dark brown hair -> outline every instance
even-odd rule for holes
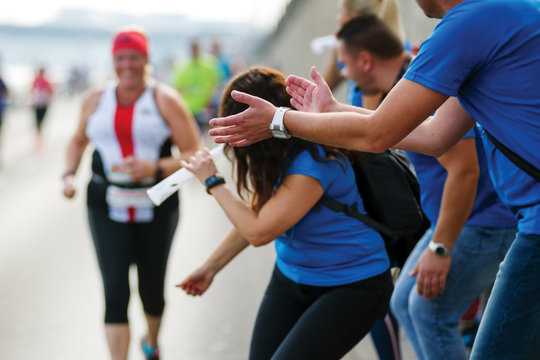
[[[245,147],[225,147],[225,153],[233,165],[236,171],[237,191],[239,196],[243,199],[250,198],[251,207],[257,211],[265,204],[272,195],[279,180],[286,174],[287,160],[290,156],[307,149],[314,158],[319,161],[337,160],[337,156],[346,161],[342,153],[334,148],[323,146],[326,157],[320,157],[316,144],[296,138],[285,140],[270,138]],[[225,90],[218,111],[220,117],[240,113],[249,107],[245,104],[237,102],[230,96],[231,91],[235,90],[247,93],[264,99],[276,106],[290,106],[290,96],[286,91],[285,79],[284,75],[274,69],[263,67],[253,67],[240,74],[230,81]]]
[[[366,13],[358,16],[347,22],[339,31],[337,35],[338,40],[343,41],[347,52],[351,55],[356,55],[360,50],[365,50],[383,59],[390,59],[400,55],[403,51],[403,47],[400,40],[384,22],[375,15],[370,13]]]

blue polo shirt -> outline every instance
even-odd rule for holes
[[[473,225],[491,227],[507,227],[516,226],[516,220],[507,206],[502,203],[494,189],[488,171],[485,156],[480,139],[476,143],[478,162],[480,173],[478,182],[476,198],[470,215],[466,222],[467,225]],[[422,208],[430,221],[433,229],[435,227],[438,219],[444,186],[447,176],[447,172],[435,157],[412,152],[406,152],[415,167],[421,188],[421,200]],[[476,131],[473,129],[463,138],[475,138]]]
[[[323,205],[310,210],[298,223],[275,240],[275,246],[277,254],[276,263],[280,271],[287,277],[297,283],[318,286],[330,286],[341,285],[369,278],[382,273],[388,269],[389,263],[383,240],[377,231],[356,219],[342,213],[334,212]],[[362,199],[358,191],[353,170],[349,163],[342,160],[334,161],[316,161],[307,150],[304,150],[289,160],[287,175],[298,174],[305,175],[318,180],[326,194],[341,202],[348,204],[357,203],[359,212],[365,213]],[[322,148],[317,146],[320,155],[324,155]]]
[[[457,97],[464,108],[481,126],[518,155],[540,169],[540,155],[538,151],[540,141],[540,2],[536,0],[466,0],[453,8],[445,15],[432,34],[422,45],[419,53],[405,75],[407,79],[444,94]],[[521,170],[503,155],[486,137],[482,136],[490,173],[496,190],[501,198],[517,216],[519,231],[526,234],[540,234],[540,183]]]

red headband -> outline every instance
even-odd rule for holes
[[[123,31],[116,35],[113,41],[113,46],[112,50],[113,54],[120,50],[125,49],[130,49],[138,51],[142,53],[147,56],[148,55],[147,40],[145,36],[141,33],[136,31]]]

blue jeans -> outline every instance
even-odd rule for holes
[[[479,331],[472,350],[471,359],[479,360],[494,359],[540,359],[540,235],[529,235],[518,233],[518,234],[499,270]]]
[[[411,253],[405,264],[397,281],[391,301],[391,308],[398,321],[403,328],[416,354],[419,359],[457,359],[464,360],[468,358],[458,327],[460,317],[480,294],[488,288],[494,280],[500,263],[503,259],[515,236],[516,228],[497,228],[474,226],[465,226],[456,241],[452,250],[452,260],[450,270],[447,276],[445,291],[431,300],[427,300],[417,294],[416,278],[408,275],[427,246],[433,235],[432,230],[428,230]]]

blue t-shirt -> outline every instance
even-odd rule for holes
[[[503,144],[536,167],[540,169],[540,155],[538,151],[540,138],[540,2],[536,0],[467,0],[457,5],[446,14],[434,31],[431,37],[422,44],[419,54],[412,63],[404,77],[448,96],[457,96],[464,109],[480,124]],[[540,183],[521,170],[496,149],[486,137],[482,136],[491,177],[501,199],[517,214],[519,231],[528,234],[540,234]]]
[[[362,107],[363,103],[363,95],[362,90],[358,87],[356,83],[351,80],[348,80],[348,84],[349,86],[347,94],[347,103],[355,106]]]
[[[342,213],[335,212],[322,205],[311,210],[295,225],[275,240],[275,246],[277,254],[276,263],[280,271],[287,277],[297,283],[318,286],[330,286],[341,285],[369,278],[382,273],[388,269],[389,263],[383,240],[377,231],[356,219]],[[306,149],[292,159],[288,165],[287,175],[300,174],[317,179],[327,195],[346,204],[358,203],[358,211],[365,213],[362,199],[358,191],[352,166],[341,161],[316,161]],[[324,155],[322,148],[318,147],[320,154]]]
[[[502,202],[495,191],[488,173],[485,155],[479,139],[476,143],[478,161],[480,173],[478,182],[476,198],[470,215],[466,222],[467,225],[471,225],[495,227],[505,227],[516,226],[516,220],[510,210]],[[421,188],[421,200],[422,208],[430,221],[433,229],[435,227],[439,214],[444,185],[448,173],[435,157],[412,152],[407,153],[415,168]],[[475,138],[476,133],[473,128],[464,138]]]

